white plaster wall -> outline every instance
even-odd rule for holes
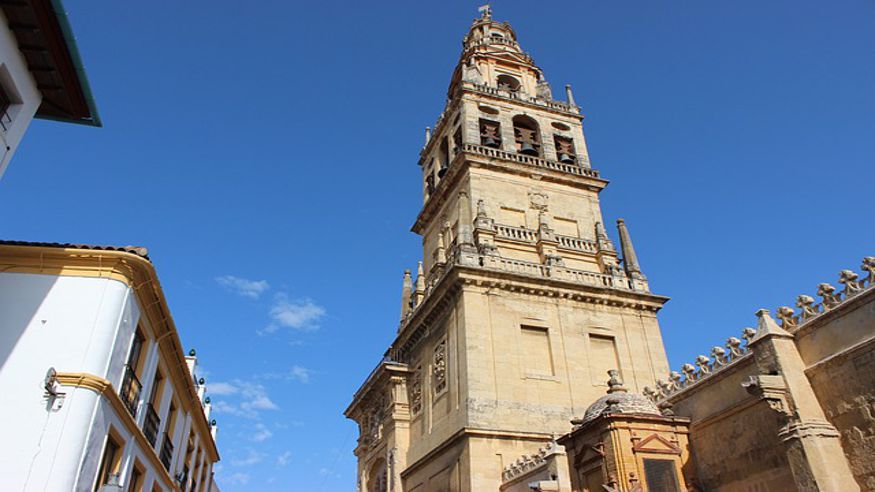
[[[19,49],[15,38],[8,26],[7,20],[0,10],[0,84],[11,99],[13,104],[8,113],[12,120],[7,126],[7,131],[0,130],[0,178],[4,174],[9,162],[39,106],[41,102],[42,97]]]
[[[84,450],[90,460],[99,459],[99,450],[84,448],[99,399],[93,391],[83,388],[60,387],[67,394],[49,409],[42,384],[47,371],[51,366],[60,372],[83,372],[105,377],[117,338],[120,322],[124,317],[133,315],[133,310],[126,308],[131,289],[117,280],[0,272],[0,389],[0,436],[4,437],[0,451],[0,478],[3,490],[72,490]]]

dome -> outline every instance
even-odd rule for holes
[[[597,400],[588,407],[582,419],[573,421],[577,426],[593,420],[604,414],[641,414],[662,415],[656,404],[644,395],[633,393],[629,393],[618,379],[618,372],[613,370],[608,372],[611,378],[608,382],[609,388],[608,393]]]

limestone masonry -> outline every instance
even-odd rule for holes
[[[777,309],[780,327],[765,309],[757,313],[759,324],[674,372],[670,372],[656,314],[668,298],[652,293],[637,258],[627,224],[618,220],[619,250],[608,237],[598,197],[608,182],[590,165],[580,112],[568,85],[564,101],[556,101],[543,72],[521,48],[510,25],[494,21],[487,6],[463,40],[463,50],[449,86],[447,105],[433,129],[428,129],[421,155],[423,205],[412,230],[422,236],[423,256],[414,277],[405,272],[398,334],[358,391],[344,414],[358,423],[358,490],[365,491],[785,491],[875,491],[875,288],[875,258],[864,258],[865,279],[849,269],[840,273],[841,293],[828,283],[819,285],[820,304],[807,294],[798,297],[799,316],[789,306]]]

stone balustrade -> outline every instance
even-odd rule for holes
[[[565,236],[556,234],[556,238],[560,247],[567,249],[594,254],[598,252],[598,245],[595,241],[569,236]]]
[[[538,239],[538,231],[523,227],[517,227],[500,224],[495,224],[495,231],[498,238],[507,240],[530,243],[535,243]],[[560,235],[556,234],[555,236],[560,248],[592,254],[598,253],[598,246],[596,241],[577,237]]]
[[[498,238],[533,243],[537,241],[537,232],[531,229],[520,227],[508,226],[499,224],[495,224],[495,230]]]
[[[546,446],[539,448],[537,453],[531,454],[525,454],[510,464],[504,467],[502,474],[502,481],[508,482],[539,468],[546,466],[550,457],[557,454],[561,454],[558,444],[554,441],[550,441]]]
[[[577,106],[570,105],[564,102],[530,96],[523,93],[504,90],[486,85],[468,82],[464,82],[463,87],[468,90],[511,101],[526,103],[568,113],[577,114],[579,110]]]
[[[800,309],[800,313],[796,314],[795,310],[788,306],[781,306],[776,311],[776,317],[780,320],[782,328],[791,332],[797,330],[803,325],[831,310],[875,285],[875,257],[867,256],[862,259],[861,269],[865,272],[866,277],[860,280],[860,275],[852,270],[843,270],[839,272],[838,282],[844,286],[841,291],[837,291],[836,287],[828,283],[819,283],[817,293],[821,299],[820,303],[815,303],[815,299],[808,295],[802,294],[797,296],[795,305]]]
[[[503,37],[494,37],[490,36],[475,40],[469,41],[465,43],[465,47],[466,51],[482,46],[497,45],[506,45],[520,50],[519,44],[514,40]],[[524,53],[520,53],[530,61],[531,61],[531,56]]]
[[[464,144],[461,149],[465,152],[490,158],[507,160],[535,167],[582,176],[597,178],[600,176],[599,172],[590,168],[581,166],[577,164],[568,164],[514,152],[509,152],[495,148],[472,144]]]

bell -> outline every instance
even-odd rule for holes
[[[571,164],[575,163],[575,161],[573,157],[568,154],[564,153],[560,153],[559,156],[559,161],[563,163],[567,163]]]
[[[483,144],[484,146],[493,147],[499,147],[499,142],[495,139],[493,137],[489,136],[484,139]]]
[[[444,166],[439,169],[437,174],[439,178],[443,178],[446,173],[447,173],[448,169],[448,167]]]
[[[524,154],[537,156],[538,154],[537,150],[536,150],[530,142],[522,142],[519,152],[520,153]]]

